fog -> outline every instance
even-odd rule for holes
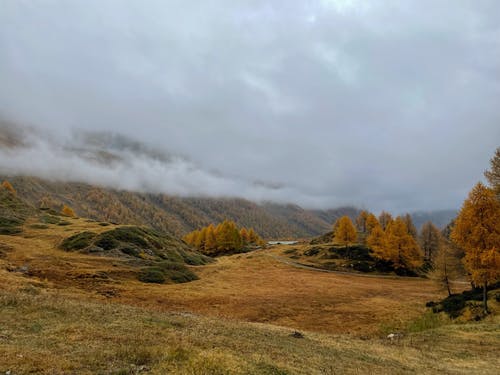
[[[500,2],[492,1],[218,1],[209,2],[106,0],[54,0],[49,2],[7,0],[0,3],[0,131],[15,133],[19,143],[0,142],[0,173],[41,176],[66,181],[82,181],[116,188],[181,195],[228,196],[293,203],[316,208],[355,205],[375,210],[403,211],[457,208],[475,182],[479,181],[500,139]]]

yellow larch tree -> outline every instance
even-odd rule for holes
[[[424,223],[422,227],[419,239],[420,241],[421,247],[424,253],[424,257],[426,261],[432,261],[434,257],[437,253],[440,246],[440,241],[441,235],[439,230],[431,221],[427,221],[429,222]]]
[[[366,219],[366,227],[367,233],[371,233],[372,231],[375,227],[380,226],[380,224],[377,218],[374,214],[370,213],[369,213]]]
[[[215,228],[213,224],[212,224],[207,227],[206,234],[206,236],[204,246],[204,251],[205,253],[210,255],[215,253],[217,249],[217,241],[216,237]]]
[[[61,210],[61,214],[65,215],[66,216],[72,217],[76,217],[76,215],[73,209],[70,207],[64,204]]]
[[[367,233],[367,219],[370,213],[364,210],[360,212],[360,213],[356,219],[356,225],[358,230],[362,233]]]
[[[414,271],[423,264],[423,256],[420,248],[415,239],[408,233],[408,229],[403,218],[398,216],[396,219],[389,222],[386,229],[387,249],[390,259],[396,269],[405,269]]]
[[[347,247],[350,244],[356,241],[357,235],[356,229],[353,224],[351,220],[348,216],[343,216],[339,218],[334,226],[335,230],[334,233],[334,237],[337,242]]]
[[[1,186],[5,189],[9,191],[13,196],[17,195],[17,193],[13,186],[12,185],[9,181],[6,180],[2,182]]]
[[[483,288],[483,311],[488,314],[487,291],[488,285],[497,281],[500,279],[500,202],[497,198],[494,190],[485,186],[481,183],[478,183],[469,194],[462,207],[457,217],[451,233],[451,239],[465,251],[464,264],[475,286]]]
[[[387,241],[385,233],[380,225],[376,225],[371,231],[370,235],[368,236],[366,241],[368,246],[372,251],[374,256],[379,259],[387,261],[391,261],[391,257],[387,250]]]
[[[389,224],[393,219],[391,214],[383,210],[379,216],[378,220],[383,230],[386,230]]]

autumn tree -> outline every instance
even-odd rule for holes
[[[424,255],[425,260],[431,261],[434,257],[439,249],[441,236],[440,232],[436,226],[430,221],[423,224],[419,238],[420,242]]]
[[[227,252],[228,251],[239,249],[242,247],[242,243],[240,234],[234,222],[226,220],[224,222],[218,225],[216,229],[216,233],[217,247],[219,251]]]
[[[391,261],[391,255],[387,247],[387,242],[386,235],[381,226],[377,224],[372,230],[366,241],[368,246],[372,251],[374,256],[379,259],[387,261]]]
[[[369,215],[368,211],[362,210],[356,219],[356,225],[358,230],[363,233],[367,233],[367,219]]]
[[[460,256],[456,247],[442,236],[438,231],[437,233],[437,244],[433,250],[433,266],[432,270],[429,274],[429,277],[434,280],[440,285],[446,289],[449,295],[452,294],[450,282],[460,276]]]
[[[485,175],[491,187],[499,197],[500,195],[500,147],[496,149],[494,157],[490,160],[491,168],[490,170],[485,171]]]
[[[374,228],[378,226],[380,226],[380,224],[377,218],[374,214],[370,213],[367,215],[366,222],[366,227],[367,233],[371,233]]]
[[[391,261],[396,269],[400,269],[415,270],[422,265],[422,254],[418,244],[414,238],[409,233],[404,219],[398,216],[396,219],[389,222],[386,231],[387,251]]]
[[[487,292],[488,285],[497,281],[500,279],[500,202],[497,198],[494,190],[487,187],[481,183],[478,183],[469,194],[462,207],[456,219],[451,235],[452,240],[465,251],[464,264],[466,269],[470,275],[474,285],[483,289],[483,308],[485,313],[488,313]]]
[[[217,242],[215,228],[213,224],[212,224],[207,227],[204,246],[204,252],[207,254],[214,254],[217,249]]]
[[[379,216],[378,220],[383,230],[386,230],[389,224],[393,219],[391,214],[383,210]]]
[[[1,186],[5,189],[9,191],[13,196],[17,195],[17,193],[13,186],[12,185],[9,181],[6,180],[2,182]]]
[[[246,228],[242,227],[244,228],[241,228],[240,233],[241,238],[244,245],[246,245],[250,243],[250,239],[249,234]]]
[[[355,242],[357,238],[357,234],[356,229],[353,224],[351,220],[348,216],[343,216],[337,220],[336,225],[334,225],[335,230],[334,235],[335,240],[341,244],[345,245],[346,247],[351,243]]]
[[[76,215],[73,209],[70,207],[64,204],[61,210],[61,214],[70,217],[76,217]]]
[[[403,218],[408,230],[408,234],[410,234],[413,238],[417,239],[418,235],[417,229],[416,228],[413,222],[411,215],[407,213]]]

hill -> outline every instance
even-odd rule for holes
[[[195,229],[227,219],[234,221],[238,226],[253,227],[263,238],[291,238],[316,236],[329,230],[337,217],[347,214],[354,218],[360,210],[348,207],[324,211],[304,209],[296,205],[282,205],[268,202],[260,204],[237,198],[188,198],[171,196],[163,194],[153,194],[122,191],[94,186],[82,183],[55,182],[33,177],[10,177],[4,176],[0,179],[8,179],[22,197],[35,207],[47,207],[59,209],[64,203],[74,209],[78,215],[96,220],[139,225],[148,225],[156,229],[181,236]]]

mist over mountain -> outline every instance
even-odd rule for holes
[[[500,33],[496,16],[500,13],[498,1],[464,2],[395,1],[373,2],[334,0],[272,2],[258,1],[203,3],[148,1],[54,0],[47,4],[34,1],[2,1],[0,5],[0,117],[17,127],[30,126],[21,132],[21,148],[0,151],[0,171],[67,181],[80,181],[121,189],[190,196],[238,197],[255,201],[274,201],[318,209],[354,205],[378,212],[383,209],[395,212],[457,208],[472,184],[482,179],[482,171],[499,140],[498,109]]]

